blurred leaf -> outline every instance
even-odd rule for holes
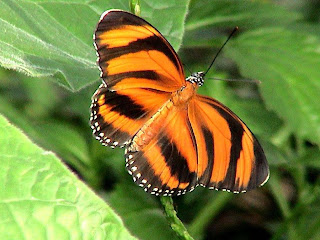
[[[289,157],[279,149],[279,148],[268,141],[267,142],[263,136],[261,140],[261,143],[262,145],[268,161],[269,165],[273,165],[277,167],[283,167],[281,166],[287,167],[291,164],[292,164],[291,158]]]
[[[62,111],[68,116],[70,116],[70,113],[78,117],[82,120],[83,124],[89,127],[90,110],[91,100],[92,97],[98,86],[95,86],[95,84],[91,85],[91,86],[84,88],[80,90],[75,94],[70,94],[66,95],[66,98],[61,106],[60,106]]]
[[[10,121],[16,125],[20,126],[34,141],[46,148],[56,151],[63,159],[68,161],[71,158],[75,158],[79,161],[84,165],[89,165],[90,163],[87,143],[86,142],[82,135],[77,132],[73,126],[69,125],[69,126],[64,122],[35,122],[37,121],[30,122],[30,119],[20,112],[15,109],[13,105],[4,98],[0,97],[1,104],[0,105],[0,112],[7,117]],[[90,130],[88,125],[88,127],[88,133]]]
[[[291,209],[288,202],[286,198],[286,192],[283,185],[281,185],[281,175],[278,170],[274,170],[272,173],[272,177],[268,180],[268,186],[269,186],[277,203],[281,211],[284,218],[285,218],[289,217],[291,213]]]
[[[283,221],[279,222],[272,239],[283,239],[285,234],[287,234],[289,239],[295,239],[300,240],[302,235],[304,239],[308,239],[315,240],[319,239],[320,233],[320,207],[318,199],[320,192],[320,187],[316,186],[306,185],[303,191],[300,195],[301,197],[298,202],[293,205],[289,215]],[[275,195],[281,194],[279,187],[277,190],[278,193]]]
[[[25,103],[26,105],[24,106],[26,113],[34,119],[42,119],[46,117],[52,113],[53,109],[59,101],[57,96],[56,89],[52,87],[54,85],[48,81],[43,81],[40,79],[26,76],[20,80],[22,80],[22,85],[18,91],[22,92],[22,87],[26,92],[26,94],[30,100]]]
[[[316,147],[309,149],[308,150],[306,153],[299,157],[295,159],[294,158],[294,162],[304,166],[312,167],[313,168],[320,169],[320,152],[319,148],[314,148]]]
[[[300,236],[302,236],[306,239],[315,240],[320,239],[320,206],[317,195],[318,197],[320,192],[320,187],[316,185],[316,187],[307,192],[308,193],[307,197],[309,198],[313,198],[313,201],[309,201],[304,198],[302,204],[303,204],[303,208],[298,209],[299,211],[294,219],[297,227],[296,227],[298,231]],[[306,229],[306,225],[307,227],[308,225],[307,230]]]
[[[197,216],[190,224],[188,228],[193,237],[194,236],[198,238],[197,239],[204,235],[205,230],[208,226],[212,219],[214,219],[218,214],[229,202],[234,196],[235,195],[223,192],[218,192],[220,193],[211,194],[211,196],[210,201],[206,202],[202,207],[201,211],[200,212]]]
[[[134,239],[127,231],[124,227],[119,217],[99,198],[70,172],[56,157],[52,152],[45,151],[34,144],[20,131],[14,127],[4,118],[0,116],[0,153],[1,157],[0,168],[0,190],[0,209],[1,213],[0,234],[0,239],[98,239]]]
[[[243,1],[233,0],[217,0],[213,2],[210,0],[203,0],[199,1],[193,0],[190,5],[190,10],[186,22],[186,36],[183,42],[188,46],[200,46],[202,47],[207,46],[212,48],[215,45],[221,46],[221,41],[217,42],[217,36],[220,35],[219,29],[226,28],[231,30],[237,25],[241,31],[248,29],[260,28],[264,26],[272,26],[287,25],[302,17],[293,11],[289,11],[278,5],[265,1],[251,1],[247,0]],[[222,32],[224,37],[225,32]]]
[[[80,0],[71,2],[62,0],[58,2],[53,0],[45,1],[5,0],[0,2],[0,27],[2,30],[0,34],[0,63],[3,67],[20,71],[35,77],[54,76],[59,83],[72,90],[77,90],[99,79],[99,74],[98,69],[95,63],[96,59],[95,52],[92,43],[92,35],[100,15],[103,11],[126,3],[126,9],[128,9],[128,4],[127,0],[119,1],[103,1],[89,2]],[[178,3],[173,0],[163,2],[158,1],[143,3],[143,12],[140,14],[161,30],[165,30],[162,33],[169,38],[174,47],[178,48],[181,42],[183,30],[183,24],[187,9],[188,0],[183,0]],[[164,16],[166,17],[166,22],[162,21]]]
[[[25,115],[20,112],[22,111],[20,111],[14,107],[15,106],[4,97],[0,95],[0,113],[4,115],[6,117],[14,124],[20,127],[25,132],[33,139],[37,139],[38,137],[38,132],[35,130],[33,125]]]
[[[297,133],[297,135],[316,143],[320,144],[320,106],[314,99],[318,99],[320,90],[320,73],[318,70],[320,67],[320,54],[318,50],[320,46],[320,40],[314,36],[297,32],[293,32],[280,28],[266,28],[244,33],[234,40],[230,46],[226,51],[237,63],[243,76],[261,80],[264,83],[260,85],[262,94],[267,106],[272,109],[285,121],[292,131]]]
[[[195,1],[191,1],[190,8],[186,24],[186,30],[188,31],[193,29],[206,28],[210,26],[223,27],[230,27],[239,26],[240,28],[247,27],[251,29],[254,27],[261,27],[266,25],[287,24],[297,20],[300,15],[292,11],[289,11],[278,5],[265,1],[254,1],[246,0],[242,1],[234,0],[218,0],[214,1],[214,5],[210,0]]]
[[[43,140],[43,144],[47,149],[51,149],[58,153],[62,157],[65,159],[65,155],[71,155],[80,161],[82,164],[87,166],[90,165],[89,152],[87,144],[84,138],[74,127],[62,122],[53,122],[49,123],[43,124],[36,126],[37,131],[41,132],[46,134],[42,134]]]
[[[124,184],[119,184],[111,195],[108,201],[115,210],[122,218],[126,226],[127,227],[142,240],[150,240],[148,239],[157,240],[165,240],[169,239],[173,240],[178,238],[171,229],[168,224],[162,211],[160,210],[159,205],[155,200],[157,199],[149,194],[145,193],[142,188],[137,186],[131,187]]]

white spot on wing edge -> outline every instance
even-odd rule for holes
[[[109,12],[114,11],[112,10],[108,10],[104,12],[103,12],[100,17],[99,22],[101,22],[104,18]]]
[[[119,9],[110,9],[112,10],[108,10],[104,12],[103,12],[100,18],[100,20],[104,18],[105,16],[106,15],[110,12],[125,12],[123,10]]]
[[[260,185],[261,186],[262,186],[268,181],[270,176],[270,172],[268,172],[268,174],[266,178]]]

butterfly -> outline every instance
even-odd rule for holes
[[[171,45],[157,29],[143,19],[128,12],[120,10],[110,10],[103,13],[94,34],[94,43],[98,57],[97,62],[101,72],[102,83],[92,97],[90,123],[94,135],[103,145],[113,147],[125,147],[126,170],[133,176],[133,181],[147,192],[159,196],[177,196],[193,190],[198,185],[211,189],[231,191],[235,193],[247,191],[262,185],[268,180],[269,170],[265,155],[261,146],[256,138],[246,125],[228,108],[213,98],[199,95],[195,92],[204,82],[204,72],[197,72],[186,78],[184,72],[181,61]]]

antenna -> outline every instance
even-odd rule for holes
[[[190,75],[192,74],[192,72],[189,67],[185,64],[181,63],[183,64],[183,68],[184,67],[188,70]]]
[[[203,76],[205,76],[208,72],[212,66],[216,59],[219,54],[226,44],[237,30],[238,30],[238,27],[235,27],[227,39],[224,43],[220,48],[212,61],[210,65],[206,71]]]
[[[211,78],[206,78],[209,79],[217,80],[221,81],[236,82],[244,82],[253,83],[260,84],[261,82],[260,80],[254,79],[224,79],[213,77]]]

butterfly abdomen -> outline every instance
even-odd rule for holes
[[[150,143],[150,142],[159,132],[164,127],[164,122],[169,119],[166,119],[168,115],[169,111],[179,111],[182,109],[187,108],[189,100],[194,96],[195,92],[196,84],[194,84],[187,82],[185,86],[180,89],[172,94],[171,98],[158,110],[156,114],[151,117],[137,133],[133,139],[131,148],[138,151]]]
[[[168,115],[169,111],[173,108],[173,104],[171,100],[168,100],[144,125],[136,134],[134,138],[132,140],[130,147],[130,151],[134,152],[135,151],[139,151],[145,146],[149,144],[152,139],[156,136],[163,126],[164,121]]]

